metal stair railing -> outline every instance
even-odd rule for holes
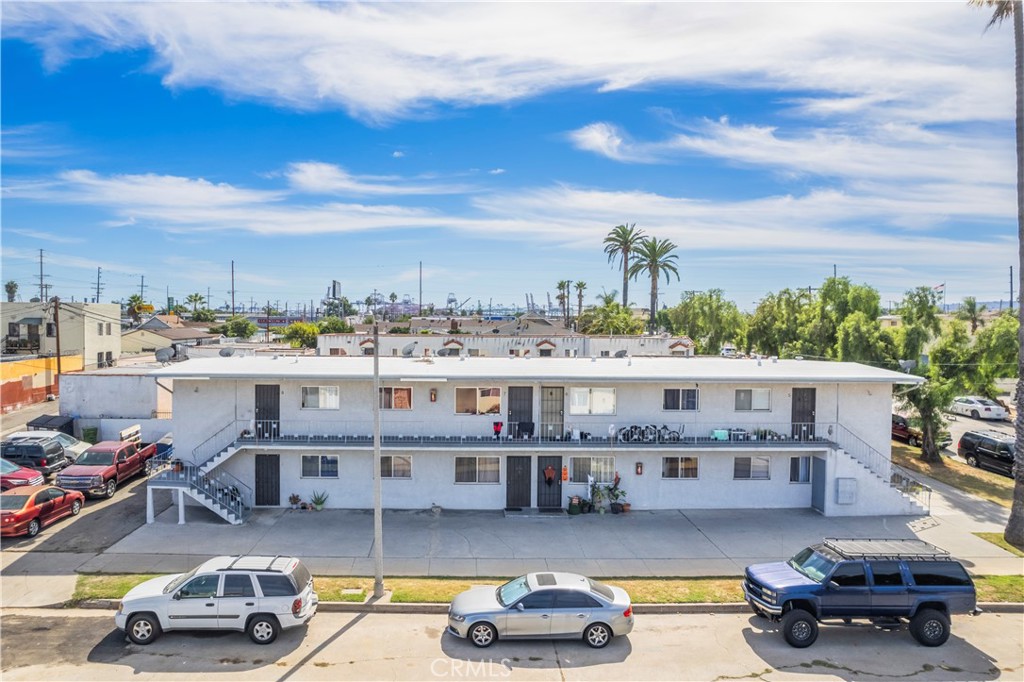
[[[193,491],[204,494],[227,515],[232,514],[241,522],[246,521],[252,513],[253,499],[253,492],[251,488],[227,472],[221,471],[203,474],[196,465],[168,460],[153,468],[150,480],[183,483]]]
[[[836,443],[848,454],[892,487],[914,499],[930,512],[930,501],[932,489],[912,476],[908,470],[893,463],[890,458],[876,450],[862,439],[838,423]]]
[[[238,428],[239,421],[231,421],[192,450],[192,461],[197,464],[204,463],[222,451],[237,440]],[[230,434],[230,437],[225,437],[225,433]]]

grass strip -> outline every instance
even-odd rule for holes
[[[601,581],[626,589],[635,604],[696,603],[731,603],[743,601],[740,577],[734,577],[683,578],[612,578]],[[448,603],[459,593],[473,586],[501,584],[506,578],[419,578],[396,577],[385,579],[385,587],[392,592],[391,603]],[[148,574],[79,574],[72,603],[93,599],[119,599],[134,586],[155,576]],[[315,577],[316,589],[322,601],[341,602],[363,602],[372,591],[373,579],[357,577]],[[975,578],[979,601],[1006,602],[1024,602],[1024,576],[981,576]]]
[[[1011,508],[1014,482],[1012,478],[975,468],[953,459],[944,456],[939,463],[925,463],[920,458],[920,449],[893,442],[892,448],[892,462],[906,469],[922,474],[963,491],[1007,508]]]
[[[1024,551],[1007,542],[1004,537],[1004,534],[999,532],[973,532],[974,535],[993,544],[1018,557],[1024,558]]]

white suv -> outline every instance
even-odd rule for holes
[[[304,624],[315,615],[318,599],[310,572],[300,560],[294,557],[246,556],[222,556],[208,560],[190,572],[159,577],[140,584],[125,595],[115,616],[116,625],[136,644],[149,644],[163,632],[171,630],[228,630],[245,631],[256,644],[269,644],[276,639],[280,631]]]

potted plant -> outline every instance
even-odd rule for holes
[[[573,515],[577,515],[581,513],[581,501],[579,496],[575,495],[569,497],[568,514]]]
[[[289,502],[292,509],[298,509],[301,498],[298,494],[293,493],[289,497]]]
[[[618,486],[621,480],[619,475],[616,471],[613,483],[605,488],[605,493],[610,502],[610,509],[613,514],[617,514],[623,512],[623,506],[622,499],[626,496],[626,492]]]
[[[329,494],[325,491],[317,492],[319,491],[314,491],[311,497],[311,502],[314,508],[318,511],[322,510],[329,496]]]

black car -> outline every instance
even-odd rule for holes
[[[4,442],[0,447],[0,456],[18,465],[34,469],[45,475],[49,475],[68,467],[70,463],[65,454],[63,446],[55,439],[47,439],[45,440],[19,441],[19,440]]]
[[[1015,438],[1009,434],[995,431],[967,431],[962,435],[957,448],[958,453],[971,466],[989,469],[1011,477],[1014,460]]]

